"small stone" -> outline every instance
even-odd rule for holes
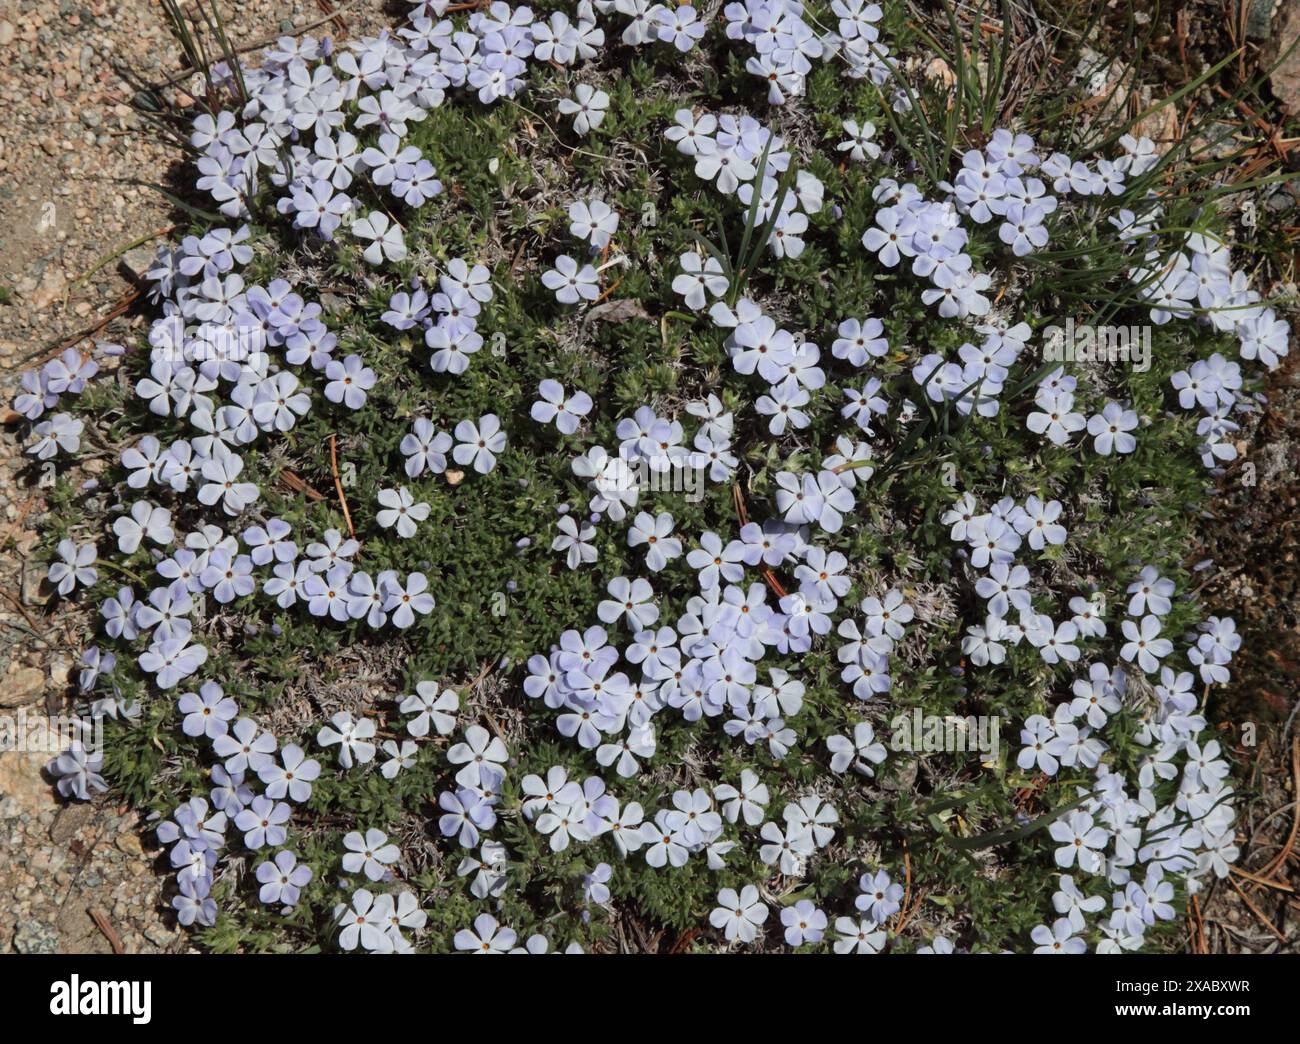
[[[1294,199],[1288,192],[1276,192],[1265,199],[1265,206],[1271,213],[1278,214],[1290,209],[1294,204]]]
[[[52,841],[57,844],[65,844],[77,834],[94,818],[95,810],[89,803],[78,802],[63,807],[56,816],[54,822],[50,827],[49,834]]]
[[[0,804],[0,820],[11,820],[15,809],[19,810],[18,819],[30,819],[31,814],[53,814],[53,810],[57,807],[54,789],[42,776],[42,768],[52,755],[47,753],[12,751],[0,752],[0,794],[5,795],[5,801]]]
[[[0,707],[15,708],[27,705],[35,701],[41,694],[45,686],[45,676],[40,669],[12,664],[0,687]]]
[[[64,656],[56,656],[51,658],[49,668],[51,686],[56,689],[63,689],[68,687],[71,682],[72,664],[71,660]]]
[[[15,931],[12,944],[14,950],[20,953],[43,953],[50,954],[58,952],[58,938],[56,930],[48,924],[42,924],[38,919],[24,920]]]
[[[144,935],[147,940],[159,947],[165,947],[171,945],[174,940],[174,936],[163,927],[159,925],[152,925],[144,930]]]
[[[14,25],[6,20],[0,20],[0,46],[6,46],[12,42],[15,36],[16,31]]]
[[[1272,25],[1273,15],[1278,5],[1277,0],[1251,0],[1247,17],[1246,34],[1248,39],[1259,41],[1268,40],[1272,34]]]
[[[116,837],[114,843],[118,850],[129,856],[136,857],[143,856],[143,850],[138,836],[132,830],[126,830],[119,833]]]
[[[914,760],[904,765],[894,776],[889,776],[882,780],[881,785],[882,789],[894,791],[909,791],[915,782],[918,774],[918,763]]]
[[[1300,3],[1295,0],[1287,0],[1273,24],[1270,44],[1265,47],[1263,57],[1265,66],[1270,68],[1269,79],[1275,96],[1291,115],[1300,112],[1300,55],[1297,48],[1290,46],[1300,32]]]
[[[47,596],[43,591],[43,587],[46,577],[46,571],[37,566],[29,566],[24,568],[22,577],[21,600],[26,605],[41,605],[47,601]]]
[[[1132,133],[1135,137],[1149,137],[1155,145],[1157,154],[1164,155],[1178,139],[1179,130],[1176,107],[1170,104],[1166,104],[1135,124]]]
[[[145,282],[145,275],[156,256],[156,248],[150,245],[144,244],[126,252],[119,260],[119,268],[123,275],[135,282],[141,284]]]
[[[29,300],[34,311],[43,311],[56,301],[63,293],[66,287],[66,279],[60,269],[51,267],[44,273],[39,284]]]
[[[97,108],[91,107],[82,110],[80,114],[80,121],[86,128],[95,129],[102,125],[103,119],[101,111]]]

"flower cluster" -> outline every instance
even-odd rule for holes
[[[1055,363],[1024,373],[1039,320],[1008,290],[1013,272],[1086,223],[1114,239],[1136,298],[1158,327],[1183,318],[1236,341],[1238,358],[1277,367],[1290,334],[1212,233],[1165,235],[1154,143],[1125,135],[1115,157],[1074,158],[1007,126],[963,153],[950,181],[892,165],[861,102],[828,152],[745,111],[709,111],[675,95],[646,143],[705,183],[721,224],[743,222],[740,255],[698,236],[671,239],[670,262],[639,293],[664,305],[654,324],[667,353],[669,321],[689,323],[705,367],[676,353],[652,380],[605,381],[606,360],[530,373],[525,390],[498,388],[495,340],[507,302],[548,309],[560,336],[579,341],[645,254],[617,192],[584,174],[522,225],[563,230],[526,260],[431,236],[464,195],[422,124],[458,103],[513,111],[531,83],[573,123],[549,132],[575,159],[622,118],[608,91],[574,80],[615,47],[651,47],[672,62],[707,46],[738,49],[772,105],[798,105],[819,58],[851,85],[894,88],[889,105],[904,118],[916,103],[880,34],[886,12],[862,0],[833,0],[830,32],[797,0],[728,2],[714,30],[693,6],[598,0],[540,16],[526,6],[420,0],[398,31],[348,42],[283,38],[254,66],[213,70],[237,103],[193,121],[197,182],[226,221],[161,248],[147,274],[157,315],[127,385],[136,437],[119,455],[106,558],[95,540],[59,539],[47,578],[63,598],[89,588],[113,651],[84,651],[81,698],[127,729],[173,721],[207,780],[156,827],[175,877],[173,905],[182,926],[215,926],[220,899],[243,890],[288,919],[310,902],[343,950],[412,952],[430,929],[424,859],[377,809],[437,779],[413,810],[432,842],[460,854],[456,874],[483,911],[444,932],[449,947],[479,954],[548,952],[548,935],[520,936],[485,909],[521,886],[514,868],[545,857],[563,868],[543,887],[570,896],[579,926],[679,875],[708,875],[706,920],[722,943],[873,953],[895,946],[915,909],[892,852],[860,846],[861,811],[897,760],[876,734],[884,711],[942,697],[940,676],[960,678],[962,702],[1010,681],[1027,691],[1012,774],[1056,803],[1040,810],[1054,912],[1021,943],[1047,953],[1136,949],[1208,875],[1224,877],[1236,855],[1232,781],[1192,687],[1226,683],[1240,640],[1231,617],[1186,615],[1166,558],[1144,555],[1115,591],[1058,567],[1090,522],[1049,466],[1033,481],[1010,469],[993,485],[906,504],[906,523],[883,498],[922,436],[996,423],[1051,461],[1087,433],[1093,466],[1132,465],[1150,416],[1117,389]],[[458,580],[424,560],[484,488],[499,494],[520,559],[540,541],[545,582],[564,595],[465,686],[413,659],[456,644],[444,599]],[[223,655],[262,614],[273,637],[304,623],[330,643],[391,644],[413,663],[405,695],[313,702],[309,726],[282,727]],[[882,287],[917,288],[924,340],[867,292],[814,323],[753,271],[817,264],[848,199],[828,172],[840,156],[867,208],[841,238]],[[358,412],[400,425],[374,439],[398,474],[332,475],[344,523],[278,508],[271,491],[298,439],[356,425]],[[13,408],[31,423],[31,454],[51,468],[78,451],[85,425],[64,402],[125,350],[101,344],[94,359],[72,348],[26,376]],[[1218,351],[1171,374],[1178,406],[1198,412],[1199,453],[1208,468],[1235,458],[1233,413],[1250,408],[1240,364]],[[255,261],[275,233],[357,281],[372,300],[380,335],[363,334],[311,296],[306,267],[275,277]],[[49,765],[63,796],[84,799],[107,788],[102,756],[77,742]],[[318,833],[303,829],[324,789],[365,789],[321,866]],[[502,724],[478,684],[523,649],[522,702]],[[905,531],[939,519],[951,546],[907,548]],[[532,446],[560,461],[554,475],[513,470]],[[919,585],[920,553],[942,563],[943,585]],[[660,497],[698,474],[700,500]],[[417,377],[451,393],[441,401],[409,391]],[[954,952],[950,938],[929,930],[923,952]],[[723,759],[697,767],[694,743]]]

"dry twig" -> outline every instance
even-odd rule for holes
[[[331,468],[336,490],[344,517],[351,537],[355,540],[356,536],[349,509],[344,492],[338,465],[336,434],[331,434],[329,438],[331,461]]]
[[[99,930],[106,938],[115,955],[125,954],[126,949],[119,935],[113,927],[104,913],[96,908],[88,908],[88,913],[91,919]]]

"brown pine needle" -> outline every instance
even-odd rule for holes
[[[338,465],[336,435],[331,433],[329,440],[331,459],[331,466],[335,487],[346,523],[351,537],[355,540],[356,536],[342,484]]]
[[[1255,904],[1238,884],[1229,876],[1228,881],[1230,885],[1251,911],[1269,930],[1280,942],[1287,943],[1287,938]]]
[[[1230,867],[1230,872],[1235,875],[1243,878],[1256,884],[1272,888],[1286,892],[1293,892],[1294,890],[1290,885],[1274,880],[1258,876],[1250,872],[1242,870],[1236,867]]]
[[[1204,926],[1200,911],[1198,896],[1192,895],[1190,902],[1191,911],[1188,916],[1189,928],[1192,933],[1192,949],[1195,954],[1208,954],[1208,949],[1204,932]]]
[[[60,354],[66,349],[75,346],[99,333],[113,320],[125,314],[144,293],[140,288],[126,293],[110,311],[98,319],[94,323],[47,350],[39,351],[23,358],[22,363],[34,362],[42,364]]]
[[[1293,805],[1293,819],[1291,831],[1283,848],[1267,866],[1258,871],[1259,876],[1267,878],[1272,877],[1276,871],[1285,864],[1295,847],[1298,835],[1300,835],[1300,799]],[[1292,765],[1293,793],[1300,797],[1300,735],[1296,735],[1292,743]]]
[[[126,949],[119,935],[113,927],[104,913],[96,908],[89,908],[87,912],[93,922],[109,943],[114,955],[125,955]]]
[[[325,499],[323,494],[313,488],[294,472],[285,469],[279,476],[279,480],[290,489],[305,496],[314,501],[318,502]]]
[[[903,846],[903,852],[905,876],[905,889],[896,931],[901,931],[902,924],[905,923],[911,892],[911,875],[910,854],[905,840]]]
[[[904,910],[895,930],[896,934],[901,934],[921,907],[928,893],[927,889],[922,888],[918,890],[915,900],[909,909]]]
[[[603,302],[620,286],[623,281],[623,277],[621,276],[612,284],[593,302],[593,306]]]
[[[787,596],[787,592],[771,567],[760,563],[759,570],[770,588],[780,599]],[[750,521],[739,481],[738,482],[733,485],[733,499],[742,527]]]

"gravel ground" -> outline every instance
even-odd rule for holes
[[[1204,902],[1204,925],[1209,949],[1248,952],[1295,952],[1300,946],[1300,906],[1293,897],[1300,886],[1300,855],[1296,846],[1300,809],[1296,802],[1300,759],[1300,567],[1297,562],[1300,491],[1300,358],[1294,352],[1268,383],[1266,402],[1242,442],[1244,457],[1222,477],[1215,501],[1204,522],[1204,542],[1193,558],[1213,562],[1203,595],[1207,603],[1235,616],[1244,644],[1233,666],[1234,681],[1206,708],[1223,745],[1241,773],[1243,798],[1238,822],[1241,870],[1277,882],[1275,886],[1238,876],[1214,884]]]
[[[118,259],[94,270],[101,260],[140,239],[152,238],[126,256],[144,260],[180,216],[155,186],[168,186],[180,164],[180,151],[160,143],[129,105],[135,91],[116,71],[124,66],[138,80],[159,84],[180,70],[180,56],[154,0],[0,0],[0,272],[0,413],[9,404],[21,371],[112,314],[136,289]],[[103,800],[63,807],[41,775],[47,755],[0,752],[0,952],[177,951],[188,945],[162,912],[161,876],[153,871],[158,849],[133,812]],[[11,428],[0,429],[0,714],[49,713],[60,711],[69,689],[72,650],[89,630],[75,614],[49,616],[38,570],[24,568],[44,518],[45,504]],[[240,48],[268,42],[280,33],[321,20],[332,7],[322,0],[221,0],[228,33]],[[387,21],[380,1],[335,2],[342,21],[318,26],[312,33],[356,34],[375,31]],[[113,340],[143,318],[112,319],[101,336]]]
[[[103,257],[151,236],[127,256],[137,261],[179,220],[176,210],[154,186],[167,186],[180,162],[178,151],[160,144],[128,106],[133,92],[115,70],[121,65],[151,84],[166,80],[179,69],[179,55],[153,0],[0,0],[0,252],[0,404],[8,404],[20,370],[112,315],[135,288],[116,259],[94,270]],[[1300,437],[1300,384],[1294,363],[1279,374],[1250,458],[1258,464],[1258,485],[1245,485],[1235,474],[1224,481],[1225,500],[1208,520],[1205,553],[1219,564],[1209,585],[1218,605],[1232,606],[1251,643],[1219,714],[1230,720],[1268,720],[1262,749],[1235,749],[1242,762],[1255,761],[1251,784],[1257,790],[1243,825],[1254,843],[1245,847],[1244,865],[1258,871],[1287,846],[1296,796],[1290,761],[1297,723],[1286,733],[1300,679],[1295,523]],[[0,765],[0,952],[184,950],[188,945],[163,916],[156,847],[133,813],[105,800],[63,807],[40,774],[46,755],[2,753]],[[11,429],[0,427],[0,713],[58,711],[68,693],[73,650],[89,628],[74,614],[49,615],[37,571],[24,569],[46,509]],[[330,9],[324,0],[222,0],[229,35],[243,48],[321,19]],[[1205,928],[1213,949],[1271,949],[1280,943],[1233,891],[1220,887],[1207,906]],[[1253,902],[1295,947],[1296,909],[1285,893],[1245,883]],[[345,34],[371,32],[387,22],[380,0],[336,4]],[[1278,96],[1300,110],[1300,69],[1293,80],[1276,79]],[[102,335],[110,340],[143,318],[113,318]],[[1287,0],[1277,21],[1300,20],[1300,4]],[[1294,867],[1282,866],[1276,876],[1296,882]],[[340,31],[336,21],[312,32]]]

